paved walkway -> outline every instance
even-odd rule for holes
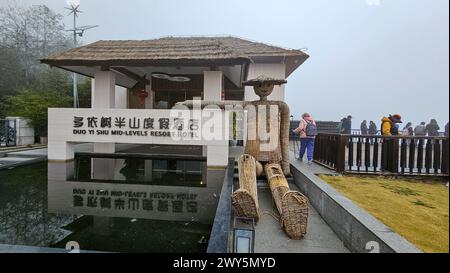
[[[9,152],[5,153],[0,156],[0,169],[7,169],[15,167],[20,166],[31,164],[47,160],[47,148],[43,148],[41,149],[32,149],[23,151],[13,152]]]
[[[259,221],[255,228],[255,253],[348,253],[349,251],[342,242],[326,223],[311,205],[309,211],[308,226],[307,233],[302,240],[292,240],[287,236],[277,220],[278,214],[276,207],[273,201],[271,193],[266,182],[258,182],[258,196],[261,212],[261,216]],[[335,172],[314,163],[310,165],[302,162],[296,161],[315,174],[336,174]],[[230,147],[230,157],[239,157],[243,152],[243,147]],[[298,190],[296,184],[290,183],[289,185],[291,189]],[[290,153],[291,161],[296,160],[293,152]],[[292,182],[291,177],[287,180]]]
[[[271,215],[279,215],[272,198],[269,187],[259,188],[258,190],[258,196],[261,213],[261,217],[259,222],[255,229],[255,252],[258,253],[348,253],[349,251],[342,242],[320,216],[314,208],[310,206],[309,212],[307,233],[302,240],[291,240],[285,233],[276,219]],[[294,184],[290,184],[290,189],[299,190]]]

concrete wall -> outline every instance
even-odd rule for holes
[[[286,75],[286,69],[285,64],[268,64],[252,63],[249,67],[248,75],[247,79],[252,79],[257,77],[261,75],[265,75],[270,77],[277,78],[285,79]],[[285,97],[285,84],[280,86],[275,86],[273,93],[269,96],[269,100],[277,100],[284,101]],[[259,100],[259,98],[254,92],[253,87],[249,87],[245,87],[245,91],[244,95],[245,101]]]
[[[35,143],[35,133],[34,129],[26,119],[19,117],[7,117],[6,119],[11,121],[12,123],[14,119],[16,122],[16,145],[20,146],[21,145],[30,145]]]
[[[234,158],[229,158],[229,164],[226,170],[226,174],[223,182],[219,201],[217,207],[210,238],[208,244],[207,253],[227,253],[229,250],[229,245],[231,233],[232,219],[232,211],[231,198],[233,181],[234,169]]]

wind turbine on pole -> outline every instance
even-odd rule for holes
[[[65,30],[68,31],[73,32],[73,39],[74,47],[77,47],[77,36],[82,37],[85,31],[99,26],[97,25],[93,25],[81,26],[77,27],[76,20],[78,16],[78,13],[83,13],[81,12],[83,11],[79,10],[80,2],[79,0],[67,0],[66,2],[69,6],[70,7],[64,7],[70,11],[68,15],[73,15],[73,28],[71,29]],[[77,79],[77,73],[73,72],[73,106],[74,108],[78,108],[79,104],[78,100]]]

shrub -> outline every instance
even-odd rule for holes
[[[8,116],[20,116],[28,119],[35,130],[35,134],[40,137],[46,137],[47,135],[48,108],[61,107],[71,107],[71,98],[55,91],[25,90],[15,96],[7,97],[6,102],[7,112]]]

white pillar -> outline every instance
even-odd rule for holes
[[[204,71],[204,100],[215,101],[221,101],[222,99],[223,83],[223,75],[222,71]]]
[[[274,78],[281,79],[285,79],[286,75],[286,68],[285,64],[270,64],[252,63],[249,67],[248,75],[247,79],[249,80],[257,77],[263,75]],[[276,85],[272,93],[268,98],[270,100],[284,101],[285,97],[285,85],[278,86]],[[259,97],[255,94],[253,86],[246,86],[245,89],[244,96],[245,101],[259,100]]]
[[[95,75],[95,79],[93,82],[93,89],[91,93],[92,99],[92,108],[115,108],[115,76],[113,72],[109,71],[96,71],[94,77]]]
[[[111,108],[115,108],[115,92],[116,94],[115,76],[113,72],[109,71],[97,71],[95,74],[95,81],[93,81],[92,100],[92,108],[103,108],[107,109]],[[92,159],[92,177],[95,179],[113,179],[114,175],[115,159]],[[94,153],[115,153],[115,143],[94,143],[93,148]]]
[[[49,131],[48,152],[48,158],[49,162],[68,161],[72,160],[74,157],[74,146],[72,143],[68,143],[64,141],[54,141],[51,136],[53,131],[58,129],[56,127],[55,129],[51,128]]]
[[[151,80],[148,80],[151,82],[145,86],[145,90],[148,94],[148,96],[145,100],[145,109],[152,109],[154,108],[154,104],[155,94],[153,90],[152,91]]]
[[[222,71],[204,71],[204,93],[203,100],[208,101],[222,101],[223,79],[223,75]],[[208,166],[212,165],[213,166],[220,166],[224,163],[219,161],[214,160],[218,157],[214,149],[216,147],[208,146],[203,146],[202,152],[204,156],[206,155],[208,159]]]
[[[222,145],[209,145],[205,148],[207,148],[206,154],[207,152],[207,166],[210,167],[226,167],[228,164],[228,158],[229,152],[228,139],[227,141],[222,143]]]
[[[154,109],[155,93],[152,89],[152,79],[150,76],[149,80],[148,78],[149,82],[145,87],[145,90],[148,94],[148,96],[145,100],[145,109]],[[153,179],[153,161],[151,160],[144,160],[144,177],[145,181],[152,181]]]

